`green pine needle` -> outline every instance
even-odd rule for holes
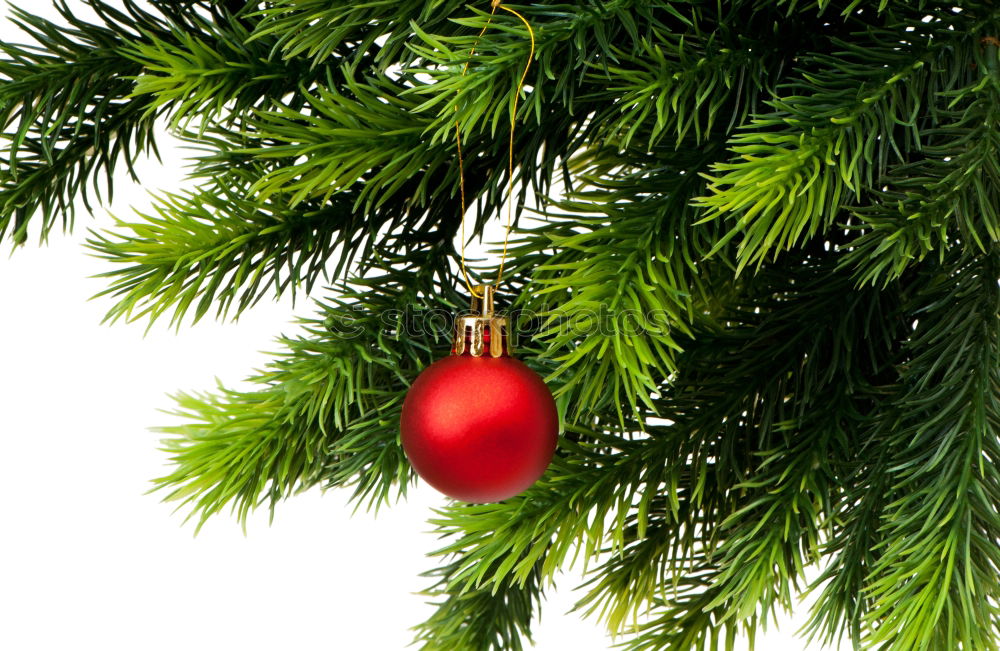
[[[17,245],[72,225],[77,201],[93,214],[128,174],[153,192],[153,208],[94,226],[87,245],[105,264],[107,320],[235,318],[266,298],[309,295],[316,307],[244,387],[178,393],[174,421],[160,429],[172,468],[153,487],[201,525],[227,509],[245,523],[250,512],[310,488],[351,490],[356,505],[377,509],[404,494],[415,478],[399,443],[398,420],[406,389],[423,368],[450,349],[450,316],[467,305],[459,253],[511,206],[514,224],[499,298],[517,314],[517,355],[548,380],[564,420],[557,457],[541,480],[523,494],[498,504],[447,506],[430,520],[443,540],[427,574],[436,611],[416,629],[416,644],[427,650],[519,650],[529,643],[542,598],[561,570],[576,563],[587,575],[575,609],[604,623],[622,647],[635,650],[732,651],[811,593],[815,598],[803,635],[817,643],[851,642],[856,649],[1000,651],[1000,7],[993,1],[878,0],[599,0],[509,5],[533,24],[538,46],[509,131],[512,109],[530,46],[516,17],[457,0],[104,2],[56,0],[60,22],[10,10],[25,43],[0,43],[0,236]],[[194,150],[186,188],[166,193],[135,171],[164,128]],[[473,281],[496,277],[498,254],[470,267]],[[462,136],[467,213],[462,215],[455,129]]]

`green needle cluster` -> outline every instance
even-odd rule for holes
[[[520,357],[547,379],[564,418],[558,453],[548,473],[524,494],[496,505],[451,504],[431,518],[443,541],[427,574],[437,611],[415,631],[423,649],[516,651],[526,645],[544,593],[570,564],[586,572],[577,610],[605,622],[624,649],[676,651],[730,649],[812,594],[806,637],[878,651],[1000,651],[1000,6],[992,0],[547,0],[510,6],[530,20],[537,38],[535,60],[518,99],[529,42],[518,18],[498,11],[469,58],[490,6],[456,0],[58,1],[59,23],[11,9],[25,43],[0,43],[0,237],[20,245],[72,227],[75,204],[94,212],[124,176],[148,184],[134,169],[166,130],[192,148],[188,187],[171,193],[153,190],[153,208],[91,230],[87,246],[106,263],[108,319],[181,325],[207,317],[234,318],[263,299],[300,292],[315,303],[297,335],[280,337],[272,361],[251,378],[253,388],[176,396],[180,424],[161,428],[172,469],[154,485],[199,524],[227,509],[241,519],[309,487],[349,487],[359,505],[374,509],[396,502],[415,479],[398,442],[398,418],[405,391],[420,371],[449,350],[448,315],[463,307],[456,124],[464,146],[470,240],[505,213],[506,188],[512,181],[515,221],[501,294],[518,317]],[[514,178],[507,169],[510,114],[517,99]],[[495,265],[470,269],[477,280],[495,277]]]

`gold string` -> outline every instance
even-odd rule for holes
[[[508,201],[507,222],[503,250],[497,278],[496,285],[500,284],[502,280],[512,222],[513,186],[514,144],[518,101],[533,59],[535,50],[535,39],[533,30],[529,22],[519,12],[502,5],[502,0],[492,0],[489,18],[475,40],[463,69],[462,76],[465,76],[479,42],[491,23],[497,8],[503,9],[520,19],[527,29],[530,40],[530,50],[528,60],[519,80],[513,102],[510,120],[508,171]],[[465,252],[466,241],[465,232],[465,222],[466,202],[460,122],[455,120],[460,179],[461,215],[461,264],[463,276],[471,295],[480,298],[471,284],[467,270]],[[454,111],[458,112],[457,102]]]

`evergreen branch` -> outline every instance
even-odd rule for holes
[[[793,606],[792,592],[806,565],[819,562],[823,527],[834,520],[837,506],[854,507],[834,502],[842,469],[840,460],[849,459],[856,452],[856,434],[868,421],[867,413],[881,394],[873,385],[892,369],[898,335],[905,329],[894,291],[852,293],[849,273],[825,274],[834,264],[829,258],[757,307],[766,315],[758,333],[772,331],[773,341],[783,341],[793,334],[780,331],[797,323],[811,335],[795,343],[793,358],[801,356],[802,364],[787,374],[775,372],[771,381],[740,414],[749,429],[745,438],[760,442],[753,471],[732,489],[740,495],[739,506],[719,526],[720,543],[710,556],[717,569],[711,581],[715,595],[707,608],[719,608],[720,617],[766,620],[776,605],[789,612]],[[848,355],[857,341],[867,342],[864,356]]]
[[[451,143],[428,146],[423,135],[428,119],[414,113],[414,99],[395,95],[394,82],[385,78],[372,78],[362,82],[347,78],[344,91],[334,91],[335,83],[317,89],[316,94],[302,93],[307,105],[301,111],[285,105],[271,111],[259,111],[256,118],[248,120],[251,131],[241,135],[248,140],[233,152],[254,158],[261,165],[270,169],[247,190],[261,200],[282,193],[291,207],[308,200],[323,202],[339,192],[357,191],[352,210],[362,214],[389,214],[394,225],[406,222],[416,231],[440,230],[434,237],[447,238],[459,228],[458,173],[454,148]],[[498,212],[505,199],[507,168],[498,162],[507,159],[507,142],[496,141],[471,143],[465,146],[467,203],[477,202],[477,217],[471,236],[479,235],[490,216]],[[573,129],[572,121],[563,115],[552,114],[540,130],[520,132],[515,139],[514,150],[546,150],[547,156],[523,161],[515,170],[515,183],[524,180],[514,214],[520,213],[530,188],[542,200],[563,152],[549,145]]]
[[[163,443],[177,469],[156,481],[155,490],[168,490],[165,500],[178,501],[199,517],[199,529],[209,517],[229,506],[241,521],[266,500],[272,510],[282,498],[311,486],[355,486],[355,497],[376,506],[390,498],[393,485],[404,493],[412,474],[397,440],[400,396],[411,379],[428,360],[428,349],[447,338],[441,332],[425,332],[418,338],[404,337],[399,325],[388,321],[425,282],[434,283],[427,265],[414,282],[412,270],[398,264],[398,271],[358,282],[379,284],[382,294],[341,292],[346,298],[322,305],[318,317],[301,321],[308,336],[280,338],[285,351],[249,381],[263,386],[255,391],[238,391],[221,388],[217,394],[179,395],[177,415],[190,422],[157,429],[171,437]],[[424,296],[430,301],[448,294],[437,290]]]
[[[451,651],[455,649],[473,649],[485,651],[519,651],[523,650],[522,637],[530,641],[530,625],[542,596],[540,564],[536,564],[523,583],[515,584],[506,582],[496,590],[482,589],[459,593],[448,590],[453,581],[452,575],[462,566],[458,561],[426,573],[422,576],[440,577],[439,581],[423,594],[432,597],[444,597],[443,601],[435,603],[438,608],[430,618],[416,628],[418,635],[415,641],[426,651]]]
[[[328,198],[312,198],[290,206],[288,195],[282,192],[262,198],[251,189],[267,175],[288,164],[285,160],[258,159],[250,152],[263,147],[263,141],[229,133],[224,125],[212,124],[203,133],[183,132],[184,138],[207,153],[198,158],[191,176],[205,181],[196,191],[166,195],[154,205],[155,215],[141,215],[144,221],[118,224],[120,230],[93,234],[88,245],[99,255],[122,266],[101,275],[115,280],[111,286],[99,294],[118,297],[106,318],[149,319],[150,323],[172,309],[171,322],[178,325],[193,306],[195,322],[208,312],[216,301],[216,315],[240,314],[269,292],[276,296],[303,286],[308,294],[320,278],[337,282],[350,272],[362,273],[379,262],[371,255],[378,246],[401,253],[430,245],[451,249],[450,238],[459,225],[445,184],[439,183],[440,175],[418,176],[402,180],[395,197],[364,213],[355,208],[363,184],[357,184]],[[423,208],[411,205],[420,188],[436,188]],[[410,224],[410,232],[401,239],[396,232],[402,223]],[[490,191],[487,206],[499,200],[499,195]],[[470,194],[482,185],[478,182],[469,182]],[[454,168],[439,171],[453,178]]]
[[[667,457],[684,459],[665,498],[653,498],[647,510],[639,509],[623,550],[594,571],[590,590],[577,606],[606,618],[612,631],[623,632],[644,606],[658,613],[629,644],[630,648],[700,649],[719,642],[719,635],[751,634],[778,607],[787,610],[804,566],[818,559],[821,526],[833,511],[828,497],[840,467],[828,460],[844,458],[852,447],[851,434],[870,399],[869,384],[891,357],[892,332],[877,332],[899,319],[876,310],[880,302],[850,295],[851,277],[844,272],[832,284],[824,271],[832,266],[830,260],[811,268],[790,260],[788,269],[798,268],[800,276],[790,283],[782,275],[765,274],[750,294],[762,297],[726,317],[735,327],[720,335],[700,335],[682,357],[681,371],[664,399],[664,409],[676,423],[668,428],[669,436],[684,443]],[[847,354],[858,333],[869,333],[872,361],[856,366]],[[892,294],[887,294],[884,309],[892,310]],[[655,434],[651,443],[662,441],[667,432]],[[739,440],[739,447],[725,442]]]
[[[899,395],[895,399],[895,411],[900,417],[883,434],[893,454],[886,469],[894,498],[883,510],[879,555],[864,586],[872,607],[862,616],[867,629],[864,643],[891,651],[916,648],[944,648],[997,649],[1000,624],[1000,464],[1000,263],[995,253],[975,257],[956,251],[941,265],[928,265],[908,308],[918,321],[904,352]]]
[[[134,165],[139,156],[156,148],[152,133],[157,116],[173,112],[175,123],[196,114],[204,118],[202,128],[224,107],[238,115],[283,89],[290,90],[303,80],[299,70],[280,63],[265,69],[230,62],[256,57],[241,44],[248,35],[237,20],[220,27],[199,14],[202,3],[155,6],[159,15],[144,11],[128,0],[122,12],[98,0],[87,0],[104,24],[96,25],[80,20],[62,0],[56,6],[71,29],[14,9],[15,22],[37,42],[38,46],[0,45],[8,60],[0,61],[0,73],[10,81],[0,86],[0,123],[6,128],[17,124],[16,130],[5,133],[10,168],[0,174],[0,235],[10,229],[16,241],[24,242],[29,218],[39,210],[42,216],[40,235],[44,238],[61,213],[65,229],[71,227],[74,208],[73,198],[80,195],[89,211],[88,181],[101,196],[100,172],[110,197],[115,164],[122,160],[135,181]],[[262,53],[266,51],[266,42],[254,46]]]
[[[560,213],[548,213],[550,220],[511,248],[518,260],[531,256],[526,272],[531,274],[531,288],[522,303],[528,311],[544,320],[533,336],[547,348],[543,356],[557,364],[547,380],[560,379],[559,394],[567,396],[577,417],[614,408],[623,421],[622,404],[635,413],[642,402],[644,409],[653,409],[653,397],[676,369],[679,337],[689,337],[696,313],[701,315],[714,277],[713,266],[702,261],[714,242],[712,227],[694,227],[695,215],[688,205],[689,198],[702,187],[696,171],[711,159],[711,154],[699,152],[685,160],[678,156],[678,169],[658,170],[662,189],[652,196],[644,195],[646,171],[638,159],[634,167],[602,175],[599,169],[608,161],[621,159],[602,149],[583,153],[573,165],[579,171],[588,165],[595,173],[576,173],[593,189],[579,190],[556,205]],[[553,254],[541,253],[551,247]]]
[[[733,619],[751,630],[756,620],[765,621],[779,608],[790,613],[793,606],[793,591],[797,589],[805,567],[819,560],[819,525],[830,511],[828,497],[833,477],[827,457],[834,445],[831,439],[840,437],[839,447],[846,447],[845,434],[826,423],[837,410],[820,411],[823,421],[817,426],[807,427],[805,423],[776,424],[775,429],[797,439],[760,453],[760,465],[748,479],[733,489],[746,492],[739,505],[719,526],[722,542],[710,557],[717,568],[711,577],[712,597],[704,608],[717,611],[719,620]]]
[[[246,109],[276,88],[259,83],[279,77],[274,71],[268,78],[238,65],[229,68],[225,85],[201,86],[207,75],[219,79],[214,72],[190,70],[194,65],[222,64],[221,55],[204,44],[210,39],[226,44],[231,52],[238,51],[241,38],[238,21],[223,29],[208,22],[200,13],[204,4],[195,2],[155,4],[156,13],[147,12],[130,0],[120,10],[99,0],[86,0],[103,24],[91,24],[77,17],[64,0],[57,0],[56,7],[69,28],[14,8],[14,20],[38,45],[0,44],[0,73],[8,82],[0,85],[0,124],[4,130],[8,168],[0,170],[0,236],[10,230],[16,242],[26,241],[28,222],[36,212],[41,212],[40,236],[44,239],[60,214],[65,228],[71,228],[77,195],[91,211],[87,185],[92,185],[100,200],[101,180],[111,199],[114,169],[122,161],[135,181],[134,162],[145,153],[156,152],[153,131],[156,117],[173,109],[176,121],[187,114],[207,111],[209,103],[217,108],[232,98],[236,110]],[[175,77],[140,75],[145,64],[163,72],[172,70]],[[247,76],[258,85],[246,93]],[[148,102],[143,96],[151,92],[156,96]],[[138,89],[131,81],[140,78]]]
[[[864,4],[864,0],[850,0],[847,2],[837,2],[837,0],[778,0],[778,6],[787,4],[789,15],[796,10],[816,9],[821,13],[832,7],[836,11],[842,16],[847,16],[855,12],[858,7]],[[892,0],[879,0],[877,7],[878,12],[884,11],[889,5]]]
[[[443,510],[433,522],[442,536],[456,538],[432,555],[454,557],[435,589],[435,594],[450,595],[434,616],[421,626],[422,640],[451,639],[456,635],[473,635],[479,628],[492,637],[499,623],[474,619],[476,612],[468,609],[483,602],[502,603],[515,593],[522,600],[536,593],[566,561],[579,544],[585,558],[595,556],[601,549],[607,525],[622,532],[626,511],[642,481],[658,483],[667,458],[650,462],[650,455],[660,453],[660,449],[651,450],[614,435],[568,426],[570,434],[559,441],[562,452],[544,478],[524,494],[501,503],[477,505],[454,505]],[[623,542],[621,535],[611,533],[612,539]],[[511,629],[501,617],[502,631]],[[649,466],[645,478],[639,469]],[[521,630],[527,635],[527,618]],[[634,477],[634,481],[623,481],[623,477]],[[570,440],[583,437],[579,444]],[[464,624],[470,618],[475,626]]]
[[[669,2],[634,0],[611,0],[570,7],[519,8],[535,27],[535,58],[525,84],[530,89],[519,106],[518,121],[542,123],[554,106],[571,106],[574,120],[586,124],[585,133],[604,130],[604,122],[594,119],[595,108],[606,106],[605,98],[618,95],[608,92],[608,61],[615,61],[626,46],[636,51],[635,57],[643,57],[643,48],[674,33],[686,31],[694,19]],[[433,32],[424,25],[413,25],[423,44],[407,44],[415,59],[407,70],[430,77],[434,83],[415,85],[405,93],[428,97],[415,110],[437,112],[427,132],[433,143],[452,139],[457,123],[465,142],[489,133],[492,138],[507,122],[530,46],[519,20],[480,12],[472,17],[453,20],[467,32],[462,35]],[[600,50],[587,52],[574,45],[584,37],[596,39]],[[491,27],[480,37],[476,36],[488,23]],[[565,156],[573,155],[575,147],[568,147]],[[568,69],[580,74],[565,74]]]
[[[9,232],[16,243],[26,242],[29,219],[41,212],[40,238],[44,240],[60,214],[64,229],[71,228],[76,196],[80,196],[89,211],[88,182],[99,192],[99,174],[103,171],[110,199],[113,172],[118,162],[123,161],[135,179],[133,164],[143,151],[155,150],[151,118],[140,105],[126,101],[131,87],[126,77],[137,72],[137,66],[120,55],[123,42],[113,21],[106,26],[92,25],[78,19],[62,0],[55,5],[70,29],[14,8],[14,22],[38,44],[34,46],[0,43],[0,73],[5,81],[0,86],[0,128],[3,132],[5,164],[0,169],[0,237]]]
[[[866,579],[877,561],[884,538],[879,530],[881,518],[886,504],[891,500],[886,474],[885,448],[876,449],[874,444],[869,443],[860,447],[849,459],[854,459],[854,472],[847,473],[839,503],[831,509],[835,514],[830,520],[830,534],[822,544],[821,552],[828,561],[823,571],[810,585],[809,591],[820,590],[804,630],[811,640],[816,638],[828,645],[840,641],[845,633],[859,646],[863,627],[862,618],[871,608],[871,599],[865,591]],[[886,427],[880,416],[872,428],[876,433]],[[865,459],[870,455],[877,455],[873,463]],[[863,437],[870,442],[874,437],[870,435]]]
[[[308,199],[324,199],[357,185],[356,210],[371,212],[393,202],[418,214],[429,214],[443,222],[444,205],[452,208],[454,218],[445,220],[456,229],[459,182],[453,141],[428,145],[425,134],[430,119],[416,112],[416,100],[408,94],[396,92],[395,82],[385,77],[369,78],[362,82],[349,78],[350,70],[344,67],[344,90],[339,90],[328,73],[328,85],[318,87],[315,94],[300,92],[306,104],[301,111],[285,104],[271,111],[258,111],[256,117],[247,121],[252,129],[244,135],[251,141],[239,151],[275,167],[250,188],[261,199],[276,193],[287,193],[291,206]],[[515,208],[516,214],[521,211],[530,187],[543,202],[553,171],[561,157],[567,156],[562,136],[573,131],[575,121],[562,114],[549,114],[538,130],[518,132],[514,145],[515,150],[546,150],[546,157],[521,160],[515,171],[515,182],[525,181]],[[466,143],[467,202],[480,201],[473,237],[480,232],[490,215],[498,211],[504,200],[508,169],[498,162],[507,159],[508,143],[499,139]]]
[[[317,280],[328,277],[326,265],[338,248],[355,253],[363,248],[366,229],[351,210],[352,196],[343,194],[324,204],[312,201],[289,209],[278,196],[259,203],[233,188],[219,185],[181,194],[164,194],[154,206],[157,215],[140,215],[142,222],[128,223],[117,220],[118,233],[93,233],[87,245],[107,261],[126,266],[99,275],[114,279],[111,285],[96,296],[116,296],[118,300],[105,319],[112,321],[122,318],[131,321],[148,317],[150,325],[168,309],[173,308],[171,323],[179,325],[188,309],[193,306],[195,323],[217,302],[216,315],[225,316],[234,303],[236,316],[255,303],[271,290],[277,296],[290,288],[293,293],[301,283],[309,294]],[[344,255],[332,275],[337,277],[350,256]]]
[[[672,505],[666,496],[657,496],[645,501],[647,505],[643,513],[636,511],[629,514],[624,522],[622,547],[619,553],[609,548],[610,557],[598,567],[591,570],[592,578],[583,586],[590,589],[576,604],[576,609],[605,620],[611,633],[635,633],[640,630],[640,615],[644,616],[670,599],[676,606],[682,602],[682,585],[695,567],[705,562],[706,546],[702,543],[704,530],[721,520],[720,512],[731,507],[724,498],[715,504],[703,494],[696,505],[691,488],[696,482],[682,477],[677,492],[677,502]],[[676,630],[683,630],[688,637],[696,627],[680,626]],[[688,641],[684,649],[698,648]],[[631,643],[638,644],[638,637]],[[706,485],[714,485],[710,479]]]
[[[59,0],[67,29],[19,10],[13,16],[33,45],[0,44],[0,133],[6,141],[0,172],[0,233],[23,241],[37,212],[43,238],[61,218],[70,226],[73,200],[112,191],[107,176],[155,148],[151,129],[160,115],[203,153],[195,160],[192,189],[157,196],[154,209],[91,237],[90,248],[109,261],[110,319],[240,313],[265,296],[333,283],[332,296],[246,388],[178,396],[180,423],[162,429],[175,468],[155,486],[200,521],[229,508],[239,517],[306,487],[352,487],[354,501],[376,507],[404,492],[414,477],[397,440],[402,397],[417,372],[448,348],[446,324],[413,314],[414,306],[452,310],[464,302],[453,241],[461,222],[454,140],[458,121],[475,239],[504,202],[509,181],[515,215],[533,202],[547,221],[510,246],[501,293],[519,294],[520,356],[547,376],[569,421],[550,471],[525,494],[498,504],[448,506],[432,522],[444,539],[430,594],[438,610],[415,634],[427,649],[520,649],[529,641],[532,620],[557,571],[582,559],[589,579],[578,609],[605,621],[630,649],[729,650],[791,604],[807,565],[827,559],[807,631],[827,643],[846,634],[858,649],[1000,649],[1000,259],[1000,165],[1000,11],[995,1],[822,0],[600,0],[516,6],[534,26],[539,45],[516,120],[514,171],[507,173],[507,120],[528,45],[522,26],[500,11],[470,54],[488,14],[457,0],[373,0],[369,2],[200,0],[109,3],[85,0],[99,19],[85,22]]]
[[[300,62],[270,59],[273,44],[264,39],[250,40],[251,31],[238,20],[210,22],[207,18],[193,16],[199,30],[193,32],[190,25],[170,24],[168,38],[152,33],[143,33],[143,38],[124,47],[123,54],[142,66],[142,73],[136,76],[132,97],[148,99],[146,111],[171,115],[171,126],[176,127],[183,122],[197,118],[201,123],[202,132],[209,123],[226,114],[226,124],[232,125],[255,109],[271,107],[273,98],[279,98],[322,79],[318,73]]]
[[[413,104],[397,99],[384,102],[386,88],[382,82],[363,83],[347,80],[349,93],[336,92],[332,83],[318,89],[316,94],[303,93],[310,110],[306,113],[284,105],[274,110],[258,112],[258,117],[249,121],[257,137],[274,144],[248,149],[247,153],[266,159],[285,159],[297,162],[276,168],[261,179],[252,189],[262,200],[279,192],[288,193],[290,206],[311,198],[327,198],[360,182],[365,181],[355,204],[367,208],[375,207],[392,197],[406,179],[421,174],[426,180],[454,154],[451,150],[439,147],[429,152],[421,146],[422,121],[412,113]],[[426,194],[428,188],[422,187],[419,196]]]
[[[323,467],[329,462],[325,438],[319,428],[295,428],[282,424],[279,418],[284,398],[280,391],[242,393],[219,386],[219,394],[194,395],[181,393],[174,397],[180,408],[172,414],[193,421],[187,425],[163,427],[156,430],[173,437],[164,441],[163,449],[178,468],[169,475],[156,479],[157,489],[172,488],[165,499],[181,501],[181,506],[192,506],[190,516],[199,513],[198,529],[213,515],[231,503],[238,518],[244,522],[250,511],[257,508],[264,498],[270,498],[272,508],[281,498],[318,482]]]
[[[568,429],[588,439],[575,444],[564,437],[559,443],[563,451],[545,476],[525,493],[502,503],[475,505],[455,505],[442,510],[432,522],[441,536],[456,539],[435,552],[434,556],[458,556],[459,564],[450,573],[449,591],[460,593],[484,588],[495,592],[507,583],[521,587],[540,569],[542,581],[549,581],[579,544],[583,547],[585,557],[596,555],[603,545],[605,523],[623,517],[642,479],[640,470],[648,459],[644,450],[642,457],[625,453],[641,451],[640,447],[618,436],[572,427]],[[594,472],[602,467],[615,472]],[[579,509],[587,505],[586,518]]]
[[[937,94],[948,102],[947,108],[940,110],[942,122],[922,131],[924,159],[895,167],[882,182],[885,187],[871,204],[851,211],[861,222],[857,228],[866,230],[851,245],[844,263],[856,267],[859,283],[888,282],[899,277],[910,265],[935,252],[941,260],[954,244],[986,253],[1000,238],[1000,130],[1000,72],[1000,50],[995,47],[982,48],[970,34],[969,58],[976,60],[977,79],[963,87]]]
[[[613,63],[592,64],[588,78],[594,86],[601,86],[605,94],[621,98],[594,118],[601,138],[611,138],[627,148],[638,134],[642,135],[646,148],[651,150],[667,135],[673,132],[675,148],[682,149],[686,140],[701,143],[711,137],[719,121],[727,119],[726,131],[745,120],[747,112],[757,107],[759,91],[765,84],[770,58],[778,54],[765,41],[750,41],[742,30],[730,31],[727,27],[737,23],[738,4],[732,4],[733,16],[705,25],[700,24],[698,12],[694,12],[688,29],[681,33],[651,29],[649,37],[635,43],[631,50],[613,46]]]
[[[362,3],[332,4],[324,0],[276,0],[254,14],[261,18],[251,39],[275,39],[274,49],[286,59],[306,59],[316,66],[347,52],[373,51],[377,53],[372,63],[383,73],[393,63],[405,58],[407,43],[412,35],[411,24],[415,22],[427,28],[447,29],[450,23],[449,18],[454,12],[466,4],[460,0],[448,0],[431,6],[421,0],[373,0]],[[374,44],[379,40],[384,41],[375,49]]]
[[[802,59],[802,79],[779,87],[782,96],[768,102],[776,111],[752,119],[745,133],[732,137],[732,152],[743,160],[714,164],[708,193],[696,202],[707,210],[705,220],[730,215],[737,221],[720,243],[742,234],[738,251],[740,269],[750,264],[761,265],[767,256],[790,248],[828,228],[846,205],[857,201],[884,171],[890,156],[902,157],[901,152],[920,145],[915,139],[916,123],[931,77],[927,64],[943,65],[942,55],[957,39],[967,39],[968,20],[950,13],[928,23],[917,20],[867,32],[868,42],[835,42],[845,50],[834,55],[816,54]],[[948,62],[956,68],[966,64],[958,55]]]
[[[636,635],[620,645],[630,651],[684,651],[696,649],[713,649],[723,648],[732,651],[739,635],[746,638],[752,650],[760,622],[755,614],[745,621],[727,618],[725,609],[718,606],[710,607],[710,603],[715,599],[715,592],[709,585],[709,578],[714,570],[710,563],[703,562],[688,565],[683,576],[672,587],[672,597],[653,599],[654,615],[647,620],[638,624]]]

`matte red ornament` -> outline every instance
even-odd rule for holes
[[[479,287],[484,299],[473,300],[474,309],[481,305],[481,315],[459,317],[454,348],[451,355],[432,364],[418,376],[406,396],[401,413],[401,435],[404,451],[417,473],[437,490],[457,500],[480,503],[501,501],[523,492],[542,475],[552,459],[557,443],[559,424],[555,401],[542,379],[523,363],[510,356],[509,333],[506,319],[492,315],[492,287]]]

